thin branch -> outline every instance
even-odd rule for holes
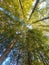
[[[23,7],[21,1],[22,0],[19,0],[19,2],[22,12],[24,18],[25,20],[24,10],[23,12]]]
[[[36,0],[36,2],[34,8],[33,8],[28,20],[30,20],[32,15],[34,12],[39,2],[39,0]]]
[[[16,40],[14,40],[8,47],[4,53],[0,58],[0,63],[1,65],[4,60],[5,58],[6,60],[6,57],[9,53],[13,47],[16,43]]]
[[[44,20],[49,19],[49,15],[48,17],[43,18],[34,22],[33,23],[33,24]]]

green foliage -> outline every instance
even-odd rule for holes
[[[2,1],[0,0],[0,8],[1,6],[0,11],[0,44],[2,44],[6,46],[6,50],[11,41],[13,41],[14,38],[16,41],[16,43],[14,47],[18,48],[16,47],[18,47],[21,53],[22,57],[22,64],[25,65],[49,65],[49,45],[47,45],[47,43],[49,39],[47,41],[47,37],[43,35],[45,33],[44,29],[49,30],[49,28],[45,27],[42,27],[39,25],[43,24],[41,25],[46,24],[42,22],[35,24],[32,23],[35,22],[38,18],[38,20],[44,16],[48,16],[48,14],[45,14],[47,10],[47,8],[46,8],[39,10],[39,7],[40,3],[42,3],[44,0],[42,2],[39,2],[38,6],[37,7],[30,20],[30,21],[27,22],[27,18],[28,20],[27,16],[30,16],[28,14],[29,10],[32,11],[29,9],[35,7],[33,5],[35,1],[33,0],[27,0],[29,1],[25,0],[21,0],[21,2],[23,9],[23,13],[21,7],[20,8],[20,4],[18,0],[7,0],[3,1],[3,0]],[[27,26],[28,24],[32,26],[34,28],[32,29],[27,28]],[[1,8],[3,8],[3,11],[1,11]],[[24,19],[23,15],[24,13],[25,17]],[[10,16],[9,14],[10,11]],[[6,10],[6,14],[5,12]],[[12,17],[13,15],[13,19]],[[19,17],[16,17],[17,16]]]

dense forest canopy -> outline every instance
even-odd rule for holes
[[[49,65],[49,0],[0,0],[0,65]]]

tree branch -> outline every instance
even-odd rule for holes
[[[0,6],[0,11],[1,11],[8,16],[13,19],[13,20],[18,22],[22,24],[22,25],[27,27],[28,24],[25,23],[24,20],[23,20],[18,17],[13,15],[12,13],[1,7]]]
[[[38,25],[44,27],[49,27],[49,25]]]
[[[44,20],[49,19],[49,15],[48,17],[43,18],[34,22],[33,23],[33,24]]]
[[[32,15],[34,12],[39,2],[39,0],[36,0],[36,2],[34,8],[33,8],[29,18],[28,20],[30,20]]]
[[[13,14],[2,7],[0,7],[0,11],[1,11],[7,15],[15,21],[17,21],[23,24],[25,22],[23,20],[18,17],[13,15]]]
[[[23,12],[23,7],[21,1],[22,0],[19,0],[19,2],[22,12],[24,18],[25,20],[24,10]]]
[[[16,40],[14,40],[8,47],[4,53],[0,58],[0,63],[1,65],[4,60],[5,58],[6,60],[6,57],[9,53],[13,47],[16,43]]]

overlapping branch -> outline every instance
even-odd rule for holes
[[[39,2],[39,0],[36,0],[36,2],[34,8],[33,8],[28,20],[30,20],[32,15],[34,12]]]

